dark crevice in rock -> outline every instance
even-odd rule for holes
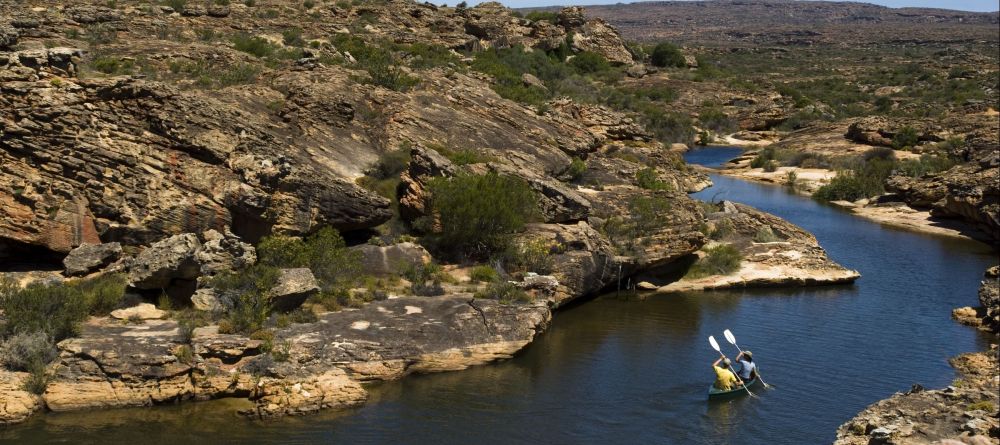
[[[63,269],[62,261],[66,254],[57,252],[38,245],[31,245],[8,239],[0,239],[0,272],[33,271],[54,271]]]
[[[475,305],[475,301],[476,300],[472,299],[468,301],[468,305],[478,313],[482,317],[483,324],[487,331],[491,335],[495,335],[494,331],[490,325],[484,312],[482,309]]]

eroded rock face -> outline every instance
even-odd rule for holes
[[[110,264],[118,259],[122,253],[121,243],[113,242],[112,243],[96,244],[84,244],[72,250],[63,261],[65,268],[65,274],[69,276],[82,275],[98,270]]]
[[[994,443],[1000,423],[995,416],[995,408],[998,404],[998,389],[996,375],[997,359],[995,345],[993,350],[979,353],[963,354],[951,360],[952,365],[962,374],[962,384],[941,389],[926,390],[918,384],[905,393],[897,393],[891,397],[873,404],[838,429],[835,445],[865,445],[873,443],[913,444],[942,443],[947,440],[955,440],[959,443]],[[993,412],[969,409],[973,404],[986,401],[992,404]]]
[[[0,174],[0,207],[6,216],[0,223],[0,237],[64,253],[85,242],[118,241],[128,244],[145,244],[173,234],[231,227],[257,237],[271,230],[304,234],[325,223],[346,231],[376,225],[389,218],[387,201],[355,186],[319,162],[288,149],[261,125],[244,125],[254,119],[239,107],[195,94],[182,93],[165,85],[128,78],[73,80],[79,50],[55,49],[16,53],[12,58],[0,57],[0,109],[5,110],[0,116],[0,159],[5,167]],[[64,140],[75,140],[73,156],[63,155]],[[55,75],[68,76],[57,82],[50,79]]]
[[[0,399],[4,402],[0,404],[0,425],[7,425],[22,422],[36,412],[43,409],[44,405],[41,397],[23,390],[23,382],[29,377],[29,373],[0,371]]]
[[[979,302],[984,311],[982,325],[986,328],[996,333],[1000,332],[1000,266],[993,266],[986,271],[984,279],[981,284],[978,294]]]

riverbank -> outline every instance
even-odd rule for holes
[[[841,208],[859,217],[890,227],[926,234],[986,242],[988,237],[975,226],[958,219],[936,217],[930,210],[913,208],[894,195],[890,194],[880,198],[865,199],[854,202],[842,201],[831,201],[830,204]],[[714,173],[760,183],[784,187],[797,194],[810,197],[821,187],[827,184],[837,175],[836,171],[818,168],[778,167],[770,173],[763,168],[753,168],[748,165],[755,155],[751,152],[733,159],[717,169],[713,168],[697,167],[700,172]]]

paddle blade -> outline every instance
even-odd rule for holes
[[[734,336],[730,330],[726,329],[724,332],[725,337],[730,343],[734,345],[736,344],[736,340]]]
[[[715,339],[714,336],[709,336],[709,342],[713,349],[721,353],[721,351],[719,345]]]

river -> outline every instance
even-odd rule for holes
[[[371,443],[488,444],[500,443],[815,444],[832,442],[837,426],[871,403],[918,383],[928,387],[946,386],[956,377],[946,359],[960,353],[985,349],[990,337],[949,320],[951,308],[977,304],[976,292],[983,270],[996,259],[984,244],[912,233],[884,227],[777,187],[713,175],[714,186],[693,195],[698,198],[735,200],[781,216],[815,234],[832,259],[863,274],[854,285],[781,290],[769,289],[651,296],[640,301],[602,297],[558,312],[549,330],[512,360],[459,372],[416,376],[372,387],[372,400],[359,409],[267,422],[248,421],[233,414],[231,400],[164,407],[40,415],[23,424],[0,431],[0,443],[145,444]],[[764,377],[775,388],[759,391],[759,398],[709,404],[705,393],[714,376],[709,366],[716,355],[706,340],[709,334],[721,339],[725,328],[732,329],[742,347],[753,350]],[[713,148],[689,152],[688,162],[714,166],[739,153],[737,148]]]

